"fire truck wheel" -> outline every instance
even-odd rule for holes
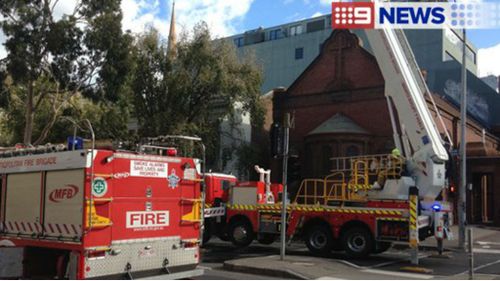
[[[305,241],[306,245],[310,252],[316,255],[326,255],[330,253],[333,247],[334,242],[333,237],[331,231],[328,226],[324,225],[315,225],[310,228],[307,232]]]
[[[254,238],[254,234],[253,230],[251,226],[247,221],[241,220],[237,220],[233,222],[232,222],[229,228],[229,236],[231,241],[235,246],[240,247],[245,247],[251,244]]]
[[[371,253],[373,245],[373,241],[370,232],[364,228],[360,227],[355,227],[346,231],[343,236],[342,242],[344,249],[349,256],[358,258],[367,256]]]
[[[272,234],[261,234],[259,238],[258,237],[258,242],[261,244],[265,245],[269,245],[275,242],[276,238],[276,236]]]
[[[204,245],[210,241],[212,235],[211,231],[211,227],[210,224],[206,224],[203,232],[203,245]]]

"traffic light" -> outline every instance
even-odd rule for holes
[[[277,158],[282,156],[283,152],[283,132],[284,132],[282,127],[281,124],[277,123],[273,123],[270,134],[271,140],[271,153],[272,157]]]
[[[448,194],[448,198],[453,199],[455,199],[457,196],[457,188],[455,183],[451,182],[447,191],[448,191],[447,194]]]
[[[455,193],[456,191],[456,189],[454,185],[453,185],[451,186],[450,187],[450,193]]]

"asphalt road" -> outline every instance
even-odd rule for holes
[[[201,265],[205,270],[205,275],[196,279],[207,280],[220,279],[224,280],[239,279],[273,279],[259,274],[248,274],[226,271],[223,267],[223,261],[242,258],[276,255],[280,255],[279,242],[271,245],[261,245],[256,242],[246,248],[240,249],[236,248],[230,243],[215,239],[209,242],[202,250],[202,261]],[[341,253],[333,253],[327,258],[341,261],[351,266],[353,272],[343,272],[331,277],[340,278],[348,278],[358,276],[364,276],[375,279],[375,275],[368,274],[368,272],[390,279],[417,279],[401,273],[401,267],[407,265],[408,254],[407,250],[392,249],[383,254],[370,256],[362,259],[352,259]],[[451,258],[444,259],[431,257],[435,252],[421,252],[420,266],[434,270],[434,272],[430,278],[439,279],[445,279],[452,278],[459,279],[467,274],[468,257],[466,253],[452,252],[445,253]],[[484,275],[489,279],[500,279],[500,243],[491,242],[487,243],[475,243],[475,273]],[[295,243],[288,247],[287,253],[296,256],[310,256],[307,249],[303,244]],[[362,274],[359,268],[363,268],[366,273]]]

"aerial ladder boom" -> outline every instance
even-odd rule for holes
[[[375,196],[385,199],[406,197],[409,186],[415,185],[419,188],[422,198],[432,200],[436,198],[445,186],[445,163],[448,159],[448,155],[436,125],[430,112],[424,95],[429,91],[416,62],[409,44],[403,31],[399,29],[384,28],[378,29],[365,30],[366,37],[385,80],[385,96],[395,105],[402,135],[407,139],[408,145],[404,151],[407,159],[407,169],[410,175],[403,184],[392,181],[386,181],[390,185],[398,185],[385,188]]]

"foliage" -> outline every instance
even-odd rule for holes
[[[65,104],[53,125],[51,132],[44,141],[54,143],[59,143],[65,140],[67,136],[72,135],[74,126],[73,122],[77,122],[82,127],[81,120],[88,119],[92,124],[98,139],[122,139],[127,138],[127,122],[130,114],[125,106],[114,104],[108,101],[94,101],[79,94],[75,94],[65,102]],[[23,120],[24,110],[24,96],[25,92],[16,90],[16,88],[11,88],[8,98],[9,106],[0,111],[0,146],[9,146],[22,140],[24,124]],[[49,99],[45,99],[38,108],[38,111],[34,119],[34,124],[33,131],[34,135],[40,135],[44,128],[47,121],[52,119],[53,109],[54,104],[59,104],[59,100]],[[85,137],[89,137],[88,132],[83,132],[79,129],[78,134]]]
[[[260,104],[261,71],[250,61],[239,61],[233,46],[224,41],[213,41],[206,25],[202,23],[195,26],[192,34],[184,35],[177,45],[177,56],[169,56],[166,52],[166,46],[161,42],[157,31],[151,30],[140,38],[135,45],[135,53],[136,67],[132,82],[135,110],[140,126],[140,134],[144,136],[153,136],[171,134],[198,135],[202,137],[207,148],[207,159],[216,159],[220,137],[219,130],[219,124],[225,118],[235,118],[235,104],[240,104],[244,112],[251,112],[254,125],[262,124],[263,116],[263,110]]]
[[[130,70],[129,46],[132,40],[131,36],[121,31],[121,19],[120,0],[80,0],[76,2],[75,11],[71,14],[56,18],[54,11],[59,0],[2,0],[0,4],[0,15],[4,18],[0,25],[7,38],[5,45],[8,54],[2,76],[11,78],[12,84],[2,87],[2,100],[5,107],[5,99],[11,98],[16,105],[8,114],[15,118],[14,140],[21,140],[26,144],[38,144],[50,138],[50,132],[65,111],[72,107],[71,101],[79,92],[103,105],[106,101],[119,102],[121,98],[120,93],[126,84],[127,74]],[[19,132],[23,132],[20,139]],[[35,142],[32,136],[36,136]]]
[[[251,113],[253,127],[262,127],[264,111],[260,103],[261,72],[250,57],[239,60],[233,45],[223,40],[213,40],[205,23],[198,24],[191,33],[183,35],[177,44],[175,54],[169,54],[157,31],[153,29],[139,36],[122,32],[120,0],[78,0],[73,14],[56,17],[53,11],[59,0],[2,0],[0,4],[1,27],[7,38],[5,45],[8,56],[0,65],[0,145],[11,145],[18,142],[37,145],[43,142],[60,142],[73,133],[72,119],[77,122],[87,118],[93,123],[97,138],[129,140],[138,137],[154,137],[162,135],[180,135],[201,136],[207,148],[207,160],[217,161],[221,137],[220,124],[229,121],[232,127],[237,127],[241,113]],[[128,119],[133,115],[139,122],[139,136],[130,136],[127,132]],[[241,154],[247,160],[252,159],[251,152]],[[193,151],[193,146],[187,145],[180,149]],[[232,147],[232,155],[237,154],[238,147]]]

